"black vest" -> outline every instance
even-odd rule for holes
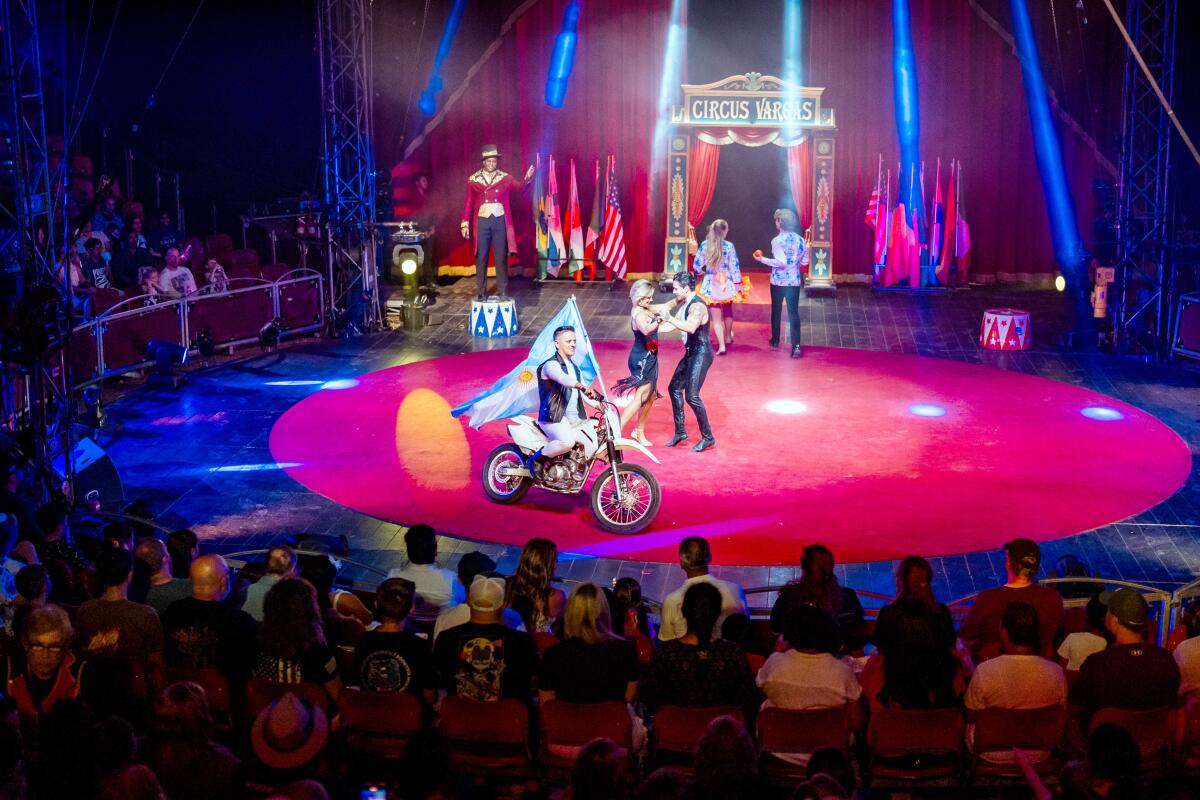
[[[690,356],[706,348],[711,352],[711,345],[709,332],[711,317],[699,326],[694,333],[688,333],[685,348],[685,357]],[[697,295],[681,309],[679,317],[686,320],[691,304],[698,303],[704,304],[704,300]]]
[[[577,380],[581,380],[581,375],[577,366],[572,362],[565,362],[556,351],[554,356],[540,364],[537,371],[539,395],[539,412],[538,421],[554,423],[562,421],[566,412],[568,394],[571,389],[543,376],[543,367],[555,360],[569,375],[573,373]],[[576,395],[577,410],[581,420],[587,417],[581,393]]]

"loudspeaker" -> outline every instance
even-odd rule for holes
[[[1190,292],[1180,296],[1177,304],[1171,343],[1171,355],[1178,354],[1200,359],[1200,292]]]
[[[125,505],[123,485],[116,467],[102,447],[88,437],[82,437],[75,442],[72,454],[72,459],[75,472],[74,495],[76,501],[83,501],[92,491],[97,492],[102,510],[109,511],[121,511]],[[60,456],[53,461],[53,469],[60,480],[66,480],[64,458]]]

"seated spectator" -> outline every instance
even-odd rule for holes
[[[1052,574],[1056,578],[1083,578],[1092,577],[1092,572],[1077,556],[1066,554],[1057,559]],[[1080,581],[1081,582],[1059,583],[1054,586],[1063,598],[1076,599],[1089,598],[1094,594],[1095,584],[1090,582]]]
[[[440,687],[449,694],[463,699],[487,701],[512,698],[530,702],[532,698],[532,684],[538,668],[538,650],[530,634],[513,630],[500,622],[504,607],[505,587],[503,579],[477,575],[468,591],[470,622],[444,630],[433,648]]]
[[[8,622],[7,608],[15,601],[17,594],[15,579],[16,572],[24,565],[10,557],[17,541],[18,529],[16,517],[0,511],[0,608],[0,622]]]
[[[65,262],[61,262],[56,273],[56,280],[61,284],[66,278],[63,270],[69,270],[69,276],[72,298],[73,313],[82,316],[89,316],[89,302],[96,292],[95,287],[91,285],[90,279],[85,275],[79,254],[72,252]]]
[[[57,702],[82,697],[91,679],[85,672],[85,663],[70,650],[74,634],[69,617],[61,607],[53,604],[32,610],[26,618],[21,642],[24,653],[23,669],[12,659],[3,659],[0,663],[4,670],[2,685],[6,694],[16,702],[27,738],[35,733],[38,724]]]
[[[127,660],[135,665],[145,665],[153,675],[162,664],[163,630],[157,614],[150,607],[129,600],[127,596],[131,579],[133,559],[131,554],[124,550],[106,550],[99,556],[96,566],[97,581],[102,594],[96,599],[85,602],[79,609],[75,618],[77,648],[88,657],[114,657]]]
[[[636,578],[624,577],[617,580],[609,594],[610,609],[613,615],[614,629],[625,638],[633,638],[639,635],[653,641],[657,632],[651,629],[649,612],[643,598],[641,587]]]
[[[153,258],[147,250],[139,244],[140,234],[131,227],[122,234],[121,245],[114,254],[111,263],[111,272],[115,286],[120,289],[124,290],[128,293],[138,288],[138,277],[141,269],[153,266],[154,262]]]
[[[133,552],[135,538],[132,526],[122,520],[115,520],[105,525],[102,532],[102,538],[103,546],[108,549],[119,549],[131,553]]]
[[[1175,705],[1180,683],[1180,672],[1172,655],[1164,649],[1145,641],[1148,605],[1140,593],[1132,589],[1124,588],[1100,595],[1107,607],[1106,626],[1114,638],[1109,647],[1088,657],[1082,664],[1077,681],[1069,695],[1071,703],[1080,708],[1086,720],[1100,708],[1148,709]]]
[[[29,541],[40,547],[43,541],[43,530],[39,527],[34,504],[22,492],[22,484],[25,474],[24,465],[20,462],[0,454],[0,512],[12,515],[17,519],[19,533],[18,538],[20,542]]]
[[[629,753],[609,738],[597,738],[585,745],[580,751],[573,770],[570,785],[563,796],[563,800],[621,800],[629,797],[632,777]]]
[[[166,796],[159,780],[154,771],[142,764],[129,764],[106,776],[100,782],[96,796],[97,800],[163,800]]]
[[[316,592],[328,641],[333,646],[355,646],[365,631],[367,625],[354,616],[343,614],[335,609],[332,601],[335,595],[333,586],[337,576],[337,567],[329,555],[314,555],[301,557],[299,564],[301,576],[312,584]],[[354,598],[356,604],[361,607],[361,602]]]
[[[946,640],[944,622],[937,608],[926,601],[912,597],[898,600],[891,604],[885,635],[876,654],[869,658],[859,679],[869,706],[874,712],[884,708],[915,709],[945,708],[956,705],[966,687],[962,663],[950,648],[953,643]]]
[[[1186,626],[1187,638],[1174,649],[1173,656],[1181,674],[1180,694],[1200,698],[1200,615],[1193,613],[1187,617]]]
[[[806,777],[811,780],[820,775],[824,775],[834,780],[841,791],[839,796],[850,797],[855,797],[856,783],[856,775],[854,767],[846,753],[840,749],[828,747],[814,751],[806,769]]]
[[[1043,655],[1050,656],[1055,635],[1059,627],[1063,610],[1063,598],[1052,588],[1038,585],[1035,578],[1040,566],[1040,549],[1036,542],[1025,538],[1017,538],[1005,544],[1007,581],[1005,585],[983,591],[976,599],[966,619],[959,629],[959,637],[968,645],[977,664],[1000,653],[1000,624],[1004,609],[1012,602],[1026,602],[1036,609],[1040,624],[1039,639],[1044,649]]]
[[[131,214],[126,218],[125,231],[132,231],[137,234],[138,239],[137,246],[146,251],[149,255],[148,242],[144,233],[144,222],[142,217],[136,214]]]
[[[31,564],[22,568],[16,575],[15,584],[17,595],[13,605],[12,634],[20,642],[28,614],[33,610],[47,605],[51,587],[46,568],[39,564]]]
[[[415,588],[411,581],[399,578],[388,578],[377,588],[375,605],[379,627],[365,633],[358,642],[355,651],[355,675],[359,684],[364,690],[383,693],[410,692],[432,704],[436,697],[437,680],[429,642],[404,629],[404,622],[412,607],[415,597]]]
[[[656,705],[699,706],[736,706],[744,709],[747,719],[751,718],[759,702],[759,694],[744,653],[736,643],[722,639],[712,640],[714,626],[721,613],[722,597],[714,586],[702,582],[691,585],[684,597],[682,612],[687,624],[687,631],[683,637],[663,643],[653,655],[650,694]]]
[[[60,503],[52,502],[37,508],[37,525],[44,534],[45,540],[44,545],[39,549],[43,561],[61,561],[75,572],[92,567],[90,560],[71,541],[67,508]]]
[[[213,798],[234,796],[239,759],[223,746],[212,740],[213,722],[204,690],[193,682],[179,682],[169,686],[155,698],[149,717],[147,733],[141,745],[140,760],[153,769],[171,800],[205,800]]]
[[[730,614],[748,612],[744,589],[736,584],[718,579],[708,573],[712,557],[710,544],[706,539],[696,536],[684,537],[679,546],[679,564],[685,575],[684,583],[664,598],[661,611],[659,639],[664,642],[679,638],[687,632],[687,626],[682,614],[682,601],[689,587],[698,583],[708,583],[716,587],[722,596],[722,613],[716,624],[718,628]]]
[[[813,606],[799,605],[789,610],[784,636],[791,649],[772,654],[759,671],[756,680],[766,699],[762,706],[801,710],[848,707],[853,716],[862,691],[851,667],[837,657],[839,629],[830,612]],[[780,758],[802,765],[807,763],[807,754],[775,754]]]
[[[162,257],[170,248],[177,248],[182,244],[183,235],[172,223],[170,214],[163,210],[159,216],[157,225],[150,236],[150,246],[154,257]]]
[[[1039,626],[1036,609],[1024,602],[1013,602],[1006,607],[1002,616],[1001,638],[1003,654],[980,664],[973,676],[965,697],[966,708],[975,711],[991,708],[1019,710],[1037,709],[1056,705],[1065,706],[1067,694],[1066,680],[1062,667],[1040,655]],[[1012,752],[985,752],[981,758],[997,763],[1013,763]],[[1027,754],[1033,762],[1045,760],[1051,753],[1033,750]],[[968,746],[973,740],[973,729],[967,735]]]
[[[247,589],[245,600],[242,607],[255,621],[262,622],[264,617],[264,600],[270,590],[281,581],[295,577],[298,563],[297,555],[292,548],[285,546],[278,546],[270,549],[267,554],[265,575]]]
[[[930,612],[929,617],[935,625],[937,634],[945,649],[953,649],[956,640],[952,615],[948,607],[937,601],[932,589],[933,570],[927,560],[919,556],[909,555],[902,560],[896,571],[896,601],[880,609],[874,631],[873,640],[877,647],[884,648],[893,635],[892,622],[896,602],[909,599],[916,600],[927,606]]]
[[[1125,728],[1111,723],[1106,723],[1097,726],[1088,737],[1086,760],[1069,762],[1064,768],[1061,779],[1062,796],[1071,800],[1092,800],[1096,798],[1138,798],[1143,796],[1140,775],[1140,749],[1137,742]]]
[[[253,665],[257,641],[257,624],[248,614],[226,602],[230,591],[230,570],[223,557],[214,554],[200,557],[191,563],[190,596],[171,602],[163,616],[166,662],[172,666],[187,669],[216,669],[227,678],[234,698],[238,698]]]
[[[690,800],[692,784],[690,777],[681,769],[674,767],[660,767],[648,775],[641,783],[636,793],[636,800]]]
[[[156,538],[148,537],[138,542],[134,551],[135,559],[144,563],[150,572],[149,585],[145,598],[145,604],[153,608],[160,617],[165,614],[167,607],[175,601],[191,595],[191,581],[172,577],[170,558],[164,543]]]
[[[159,273],[160,287],[160,295],[165,299],[172,300],[197,292],[197,285],[190,269],[182,264],[181,255],[177,248],[172,247],[167,250],[165,254],[163,267]]]
[[[798,605],[809,605],[827,610],[837,623],[842,633],[843,644],[847,652],[853,653],[860,652],[866,642],[866,630],[862,606],[855,592],[851,589],[839,585],[834,569],[835,565],[833,553],[822,544],[813,544],[804,548],[801,558],[801,579],[788,583],[780,593],[771,611],[771,628],[777,633],[783,633],[787,626],[787,618],[791,609]]]
[[[543,703],[553,699],[574,703],[593,703],[609,701],[632,702],[636,696],[640,669],[636,650],[633,643],[613,633],[609,609],[602,590],[594,584],[585,582],[577,585],[568,598],[563,615],[563,641],[544,650],[539,678],[539,694]]]
[[[320,758],[330,735],[328,718],[324,710],[288,692],[260,712],[251,728],[251,745],[256,761],[243,764],[246,775],[246,789],[254,796],[278,795],[278,789],[296,781],[322,777]],[[288,583],[299,581],[290,578]]]
[[[160,294],[160,279],[158,269],[154,266],[147,266],[139,269],[137,281],[139,293],[148,297],[146,304],[153,304],[157,302]]]
[[[100,239],[93,236],[85,242],[85,252],[81,259],[81,268],[89,286],[99,289],[114,288],[108,260],[105,256],[104,246]]]
[[[472,551],[461,555],[457,568],[458,592],[465,597],[467,590],[477,575],[486,575],[492,573],[496,567],[495,561],[479,551]],[[433,629],[432,638],[434,642],[444,630],[470,621],[470,606],[466,603],[459,603],[442,611],[438,616]],[[505,608],[502,613],[501,622],[515,630],[524,631],[524,625],[519,614],[511,608]]]
[[[209,291],[216,293],[222,293],[229,291],[229,280],[224,269],[216,259],[208,259],[204,266],[205,282]]]
[[[342,685],[334,652],[327,644],[315,590],[307,581],[299,578],[285,578],[275,584],[265,598],[263,622],[260,629],[259,650],[254,668],[254,675],[262,680],[288,684],[312,683],[324,686],[330,699],[336,700]]]
[[[124,220],[117,212],[115,199],[110,196],[101,200],[91,220],[93,230],[107,231],[115,226],[120,232],[124,226]]]
[[[1100,592],[1092,594],[1086,608],[1087,630],[1074,632],[1065,636],[1057,651],[1059,664],[1069,673],[1078,671],[1089,656],[1107,648],[1109,635],[1105,625],[1107,609],[1100,599]]]
[[[566,598],[564,591],[553,586],[557,564],[557,547],[552,541],[542,538],[532,538],[523,547],[515,574],[508,582],[506,604],[520,615],[526,631],[530,633],[558,633],[560,618]]]
[[[836,779],[824,773],[817,773],[799,784],[791,796],[792,800],[846,800],[850,797]]]
[[[75,798],[94,797],[96,792],[97,766],[94,751],[96,732],[96,718],[90,705],[83,700],[64,696],[52,705],[38,722],[38,734],[27,736],[25,740],[35,744],[37,759],[32,766],[32,796],[50,798]],[[88,686],[100,683],[91,673],[90,666],[80,674],[88,674]]]
[[[752,671],[755,675],[765,661],[766,656],[755,651],[756,643],[754,637],[754,624],[747,614],[732,614],[725,618],[720,631],[720,638],[735,643],[741,648]]]
[[[166,541],[173,577],[185,579],[189,579],[192,561],[199,555],[198,546],[198,538],[194,532],[188,529],[180,529],[168,535]]]
[[[461,603],[465,597],[453,571],[436,565],[437,550],[436,533],[432,527],[422,524],[410,527],[405,534],[405,542],[409,565],[401,569],[395,569],[389,572],[389,577],[399,577],[413,582],[416,587],[417,601],[414,612],[419,616],[432,619],[445,608]]]
[[[99,235],[94,228],[90,218],[80,222],[80,220],[73,224],[75,245],[74,252],[81,257],[87,254],[87,240],[94,238],[108,238],[101,228]],[[108,242],[102,242],[106,246]]]
[[[694,797],[698,800],[751,800],[763,796],[758,770],[759,760],[757,748],[742,723],[729,716],[723,716],[710,721],[698,743],[695,758]]]

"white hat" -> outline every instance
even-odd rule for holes
[[[468,596],[468,602],[471,609],[481,612],[495,612],[500,610],[504,607],[505,589],[505,581],[501,578],[477,575],[470,586]]]

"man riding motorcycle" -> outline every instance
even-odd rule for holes
[[[578,443],[586,445],[589,441],[583,429],[590,425],[585,406],[599,407],[597,392],[582,383],[582,374],[572,359],[576,349],[576,335],[573,326],[561,326],[554,331],[555,355],[541,364],[537,371],[539,398],[538,424],[550,440],[525,460],[525,466],[532,476],[535,463],[541,458],[551,458],[570,451]]]

